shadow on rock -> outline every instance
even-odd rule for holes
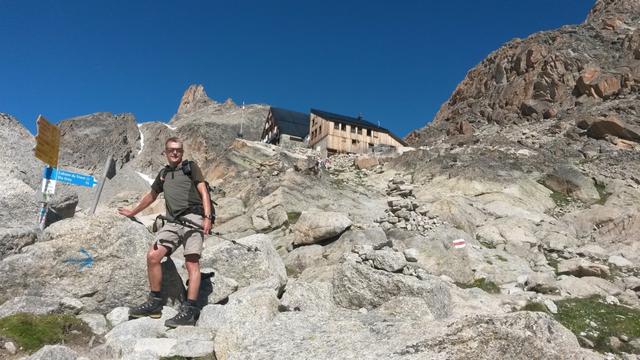
[[[175,264],[169,256],[162,264],[162,280],[161,291],[163,300],[165,304],[171,303],[172,305],[181,304],[186,300],[186,289],[182,279],[177,270]]]
[[[162,263],[162,271],[163,275],[162,282],[162,286],[161,290],[164,302],[171,305],[182,304],[187,298],[187,288],[189,283],[188,279],[186,283],[186,287],[172,259],[169,256],[166,261]],[[208,273],[201,273],[201,281],[198,295],[197,304],[200,309],[209,304],[208,298],[213,292],[213,282],[214,272]]]
[[[197,306],[201,309],[210,303],[208,299],[213,292],[213,282],[214,272],[210,272],[208,273],[201,273],[201,280],[198,295],[197,302]],[[187,287],[189,282],[187,279]]]

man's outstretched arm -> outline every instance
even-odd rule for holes
[[[212,226],[212,222],[209,217],[212,213],[210,198],[205,182],[199,182],[197,185],[197,189],[201,196],[204,213],[204,216],[202,224],[204,234],[209,234]]]
[[[158,193],[152,190],[153,191],[148,192],[133,209],[118,208],[118,213],[124,216],[130,217],[134,216],[145,209],[153,203],[158,197]]]

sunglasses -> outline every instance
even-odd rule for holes
[[[182,153],[184,151],[183,148],[166,148],[165,151],[165,153],[171,154],[172,153]]]

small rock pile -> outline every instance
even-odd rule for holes
[[[417,231],[423,234],[433,229],[442,223],[437,218],[428,214],[429,210],[428,206],[421,206],[416,202],[413,193],[413,187],[410,183],[410,179],[406,179],[404,175],[397,175],[389,181],[387,188],[387,194],[389,197],[387,201],[389,208],[385,211],[386,215],[377,221],[385,231],[395,227],[396,228],[405,229],[411,231]]]
[[[356,161],[360,155],[354,154],[337,154],[323,160],[319,160],[319,165],[320,169],[326,169],[330,177],[338,184],[345,184],[357,187],[363,187],[367,186],[366,178],[373,173],[380,173],[384,171],[382,165],[377,165],[369,169],[359,169],[356,165]]]
[[[365,171],[372,171],[380,174],[383,170],[382,165],[378,163],[378,159],[369,155],[344,153],[346,154],[337,154],[323,160],[322,160],[325,167],[330,171],[335,173],[344,172],[349,172],[358,170]],[[371,166],[361,167],[358,166],[358,160],[369,159],[369,158],[374,159],[375,165]]]
[[[401,175],[396,175],[393,179],[392,178],[387,186],[387,195],[392,196],[406,198],[415,198],[413,195],[413,187],[410,183],[412,178],[407,179]]]
[[[319,157],[319,152],[313,149],[304,147],[290,147],[292,148],[287,148],[286,151],[287,152],[308,157]]]
[[[409,248],[401,252],[394,248],[388,246],[390,244],[382,244],[383,247],[367,245],[357,245],[353,247],[351,256],[355,262],[364,264],[376,269],[415,277],[421,280],[428,278],[428,272],[415,264],[417,261],[417,250],[413,248]]]
[[[356,154],[336,154],[327,159],[328,160],[325,164],[327,169],[333,172],[341,172],[354,171],[355,167],[354,163],[357,156]]]

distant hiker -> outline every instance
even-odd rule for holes
[[[146,302],[131,309],[129,315],[133,317],[147,317],[160,318],[163,305],[161,293],[162,273],[161,260],[172,253],[181,244],[184,248],[185,264],[189,277],[186,303],[182,304],[180,311],[175,317],[166,321],[165,325],[169,327],[184,325],[195,325],[200,310],[196,305],[201,278],[199,261],[203,247],[204,234],[209,234],[212,226],[213,212],[208,191],[201,170],[193,161],[183,160],[183,144],[180,139],[173,137],[166,140],[164,153],[169,164],[159,172],[151,186],[151,191],[147,193],[133,209],[118,208],[119,214],[129,217],[133,217],[153,203],[160,193],[164,192],[166,207],[166,218],[171,220],[156,235],[155,241],[147,253],[147,267],[150,289],[150,293]],[[202,229],[196,229],[180,219],[202,225]]]

